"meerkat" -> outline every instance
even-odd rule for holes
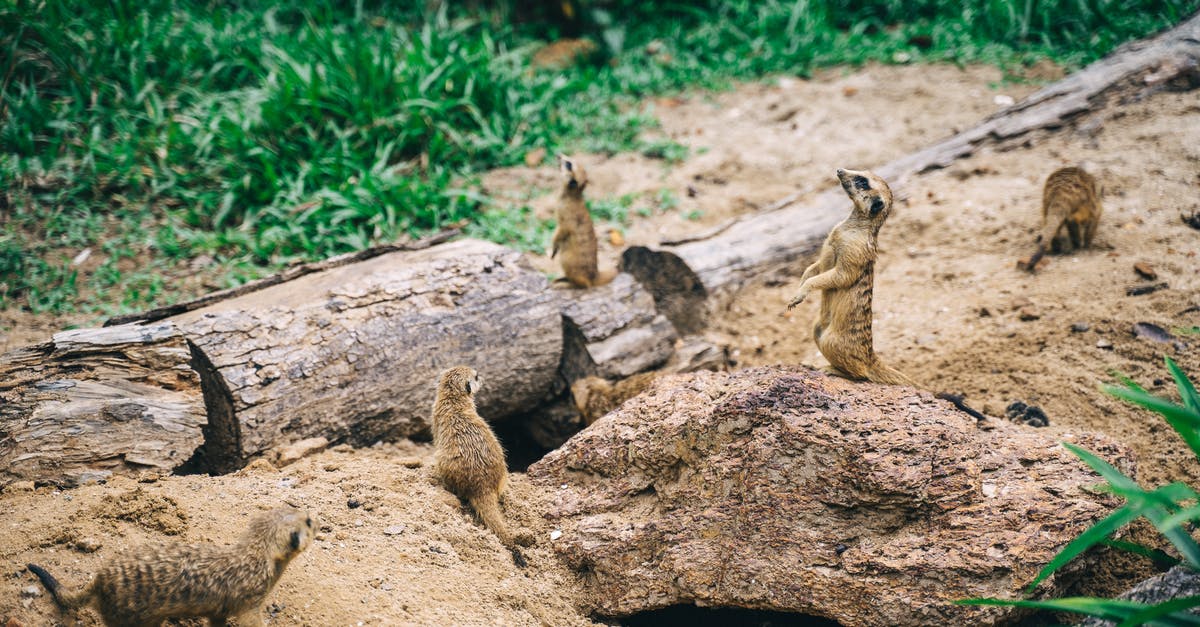
[[[1038,262],[1048,250],[1055,253],[1063,253],[1090,247],[1102,212],[1099,189],[1095,179],[1080,167],[1067,167],[1056,170],[1047,178],[1043,191],[1043,211],[1042,229],[1037,242],[1039,247],[1028,260],[1020,262],[1021,268],[1034,273]]]
[[[564,280],[575,287],[588,288],[598,285],[602,282],[598,268],[598,246],[593,223],[583,195],[588,182],[586,170],[577,162],[560,154],[559,161],[564,178],[564,184],[555,216],[557,225],[552,242],[551,259],[558,257],[564,273]]]
[[[470,367],[458,366],[441,372],[431,419],[433,440],[435,450],[433,472],[449,491],[468,502],[483,522],[511,552],[515,563],[522,568],[527,564],[505,522],[499,508],[499,496],[505,489],[508,477],[504,451],[490,427],[476,412],[475,395],[479,389],[478,373]]]
[[[613,383],[599,377],[591,376],[576,380],[571,386],[571,391],[576,407],[582,416],[586,425],[590,426],[597,420],[617,408],[627,400],[646,390],[659,377],[657,372],[639,373]]]
[[[887,182],[870,172],[839,169],[835,172],[843,188],[854,204],[851,214],[831,231],[822,246],[817,261],[810,265],[802,275],[799,294],[789,302],[789,308],[799,305],[814,289],[823,293],[819,315],[813,329],[816,345],[830,363],[832,373],[848,378],[888,384],[914,385],[913,381],[902,373],[882,363],[874,352],[872,330],[872,305],[874,266],[877,254],[878,232],[890,213],[894,200]]]
[[[144,547],[118,556],[98,571],[88,585],[78,592],[65,592],[58,581],[44,569],[34,564],[26,566],[41,581],[58,607],[65,611],[93,605],[107,627],[156,627],[171,618],[207,618],[212,626],[224,626],[227,619],[236,618],[240,626],[262,626],[261,607],[289,563],[311,543],[316,529],[313,516],[304,510],[285,506],[260,515],[252,520],[248,529],[235,545],[224,547],[207,544],[174,544]]]

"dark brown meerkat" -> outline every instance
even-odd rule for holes
[[[823,293],[819,315],[814,326],[814,337],[819,350],[831,364],[833,373],[849,378],[887,384],[915,385],[912,380],[897,370],[882,363],[873,350],[872,319],[873,282],[878,232],[890,213],[893,202],[891,190],[885,181],[871,172],[838,169],[836,173],[845,191],[854,204],[851,214],[831,230],[822,246],[817,261],[810,265],[802,275],[799,294],[789,302],[789,308],[799,305],[814,289]]]
[[[563,280],[576,287],[587,288],[598,285],[602,282],[598,268],[598,246],[593,223],[583,195],[588,182],[586,171],[579,163],[565,156],[560,156],[559,160],[564,179],[564,184],[555,215],[557,226],[553,236],[551,258],[558,258],[564,273]]]
[[[1055,253],[1065,253],[1090,247],[1102,212],[1099,189],[1094,177],[1080,167],[1065,167],[1054,171],[1047,179],[1043,190],[1042,229],[1038,239],[1038,248],[1028,260],[1018,263],[1021,268],[1031,272],[1035,272],[1037,264],[1048,250]]]
[[[207,618],[212,626],[223,626],[228,619],[236,618],[240,626],[262,626],[261,607],[289,563],[311,543],[316,529],[312,514],[293,507],[281,507],[256,517],[236,544],[222,547],[210,544],[172,544],[142,547],[119,555],[99,570],[88,585],[78,592],[65,592],[58,581],[44,569],[34,564],[27,565],[47,589],[57,606],[64,611],[93,605],[108,627],[156,627],[171,618]]]
[[[600,377],[590,376],[575,381],[571,387],[572,397],[586,425],[590,425],[600,418],[614,410],[626,401],[646,390],[659,377],[657,372],[637,373],[614,383]]]
[[[506,524],[499,507],[499,496],[505,489],[508,476],[504,451],[489,425],[476,413],[475,396],[479,389],[478,375],[474,369],[464,366],[457,366],[441,372],[432,414],[432,433],[435,450],[433,472],[448,490],[467,502],[485,524],[512,553],[514,561],[521,568],[527,564]]]

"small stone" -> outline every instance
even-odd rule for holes
[[[29,598],[34,598],[38,597],[42,595],[42,589],[35,585],[31,585],[25,587],[21,589],[21,596]]]
[[[361,507],[363,503],[357,499],[353,498],[347,499],[347,507],[351,509],[355,509]]]
[[[1015,103],[1015,99],[1009,95],[998,94],[993,98],[994,104],[999,106],[1006,107],[1013,105]]]
[[[987,307],[980,307],[978,314],[980,318],[989,317],[992,315],[990,311]]]
[[[1110,350],[1113,348],[1113,344],[1106,339],[1102,338],[1096,342],[1096,347],[1100,349],[1106,350]]]
[[[624,237],[620,230],[613,228],[608,230],[609,241],[612,246],[617,247],[622,247],[625,243]]]
[[[1030,321],[1039,319],[1041,317],[1039,312],[1033,306],[1026,306],[1028,307],[1023,307],[1019,310],[1018,315],[1019,319],[1023,321]]]
[[[840,543],[835,546],[835,554],[840,555],[849,549],[845,544]]]
[[[982,483],[981,488],[982,494],[986,497],[990,498],[996,496],[996,485],[992,483]]]
[[[1136,262],[1133,266],[1134,271],[1139,275],[1148,280],[1153,280],[1157,279],[1157,274],[1149,262]]]
[[[686,188],[686,193],[689,198],[694,198],[699,194],[699,190],[695,186],[688,184]]]
[[[853,86],[844,86],[842,92],[845,97],[852,97],[858,93],[858,88]]]
[[[562,537],[563,533],[560,529],[556,529],[551,532],[549,536],[551,541],[555,541]]]
[[[398,460],[399,465],[408,468],[420,468],[423,464],[423,460],[418,457],[406,457]]]
[[[1076,322],[1071,325],[1070,330],[1074,333],[1082,333],[1088,331],[1091,326],[1084,322]]]
[[[1029,298],[1025,297],[1018,297],[1012,301],[1011,306],[1013,310],[1018,310],[1024,307],[1027,307],[1033,305],[1033,303]]]
[[[289,444],[278,451],[276,461],[281,466],[285,466],[295,462],[303,458],[323,450],[328,447],[329,441],[324,437],[316,437],[302,440]]]
[[[93,553],[100,549],[102,545],[100,541],[92,537],[85,537],[77,540],[74,544],[75,549],[84,553]]]
[[[384,529],[383,533],[389,536],[393,536],[402,534],[406,530],[406,526],[401,524],[396,525],[392,525]]]
[[[390,591],[394,589],[394,585],[389,582],[385,582],[381,584],[380,589],[384,591]]]
[[[1173,335],[1162,327],[1151,323],[1143,322],[1138,322],[1133,325],[1132,332],[1135,337],[1148,340],[1159,343],[1167,343],[1174,339]]]

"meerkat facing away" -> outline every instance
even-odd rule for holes
[[[431,419],[433,440],[435,450],[433,472],[449,491],[467,501],[483,522],[511,552],[515,563],[521,568],[527,564],[505,522],[499,508],[499,496],[505,488],[508,476],[504,451],[490,427],[476,412],[475,395],[479,389],[478,373],[470,367],[458,366],[443,371],[440,376]]]
[[[817,346],[832,366],[832,372],[851,379],[864,379],[878,383],[914,385],[913,381],[902,373],[882,363],[874,353],[872,329],[872,305],[874,266],[877,255],[878,232],[890,213],[893,202],[891,190],[885,181],[871,172],[838,169],[836,175],[853,203],[851,214],[832,229],[822,246],[817,260],[806,269],[802,276],[799,294],[789,302],[789,308],[799,305],[814,289],[823,293],[819,314],[813,330]]]
[[[1099,189],[1095,179],[1081,167],[1067,167],[1056,170],[1047,178],[1043,191],[1043,212],[1042,229],[1038,239],[1038,248],[1028,260],[1019,264],[1025,271],[1034,272],[1038,263],[1048,250],[1055,253],[1063,253],[1090,247],[1102,212]]]
[[[571,386],[572,398],[586,425],[590,426],[597,420],[617,408],[627,400],[646,390],[659,377],[657,372],[637,373],[614,383],[599,377],[591,376],[576,380]]]
[[[221,547],[209,544],[173,544],[143,547],[116,557],[97,572],[89,584],[77,593],[65,592],[58,581],[44,569],[31,563],[27,568],[39,578],[60,610],[71,610],[90,605],[96,607],[107,627],[157,627],[170,618],[207,618],[213,626],[223,626],[228,618],[235,618],[242,627],[263,625],[260,608],[289,563],[312,542],[316,527],[313,516],[304,510],[284,506],[255,517],[242,537],[233,546]]]
[[[583,196],[588,180],[586,170],[577,162],[560,154],[559,160],[564,179],[564,185],[555,215],[557,226],[553,236],[551,258],[558,257],[564,273],[564,280],[574,286],[584,288],[592,287],[601,283],[598,267],[598,246],[593,222]]]

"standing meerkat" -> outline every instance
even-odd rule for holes
[[[1019,267],[1033,273],[1038,263],[1048,249],[1057,254],[1090,247],[1102,212],[1099,189],[1094,178],[1080,167],[1065,167],[1055,171],[1047,178],[1043,191],[1043,214],[1042,229],[1038,239],[1038,248],[1028,260],[1019,263]]]
[[[490,427],[476,412],[475,395],[479,389],[478,373],[470,367],[456,366],[441,373],[432,414],[432,431],[435,450],[433,472],[449,491],[467,501],[483,522],[512,553],[514,561],[519,567],[525,567],[526,563],[506,525],[499,508],[499,496],[505,488],[508,476],[504,451]]]
[[[873,349],[872,320],[873,281],[878,232],[890,213],[894,200],[887,182],[870,172],[838,169],[836,173],[845,191],[854,204],[851,214],[831,230],[822,246],[817,260],[806,269],[801,278],[800,293],[788,303],[790,308],[802,303],[811,291],[817,290],[823,293],[820,311],[814,327],[814,337],[819,350],[831,364],[833,373],[849,378],[888,384],[914,385],[913,381],[899,371],[884,364],[879,360]]]
[[[558,206],[555,211],[557,226],[553,236],[551,258],[558,257],[564,273],[564,280],[575,287],[588,288],[598,285],[602,282],[598,269],[598,246],[593,222],[583,196],[588,181],[586,171],[579,163],[565,156],[559,156],[560,167],[564,177],[564,184]]]
[[[235,545],[224,547],[207,544],[174,544],[144,547],[117,556],[97,572],[89,584],[77,593],[65,592],[58,581],[44,569],[31,563],[27,568],[37,576],[61,611],[90,606],[96,607],[107,627],[156,627],[171,618],[207,618],[212,626],[224,626],[227,619],[236,618],[241,627],[262,626],[261,607],[290,561],[310,544],[315,532],[314,519],[308,512],[292,507],[281,507],[253,518],[248,529]]]

